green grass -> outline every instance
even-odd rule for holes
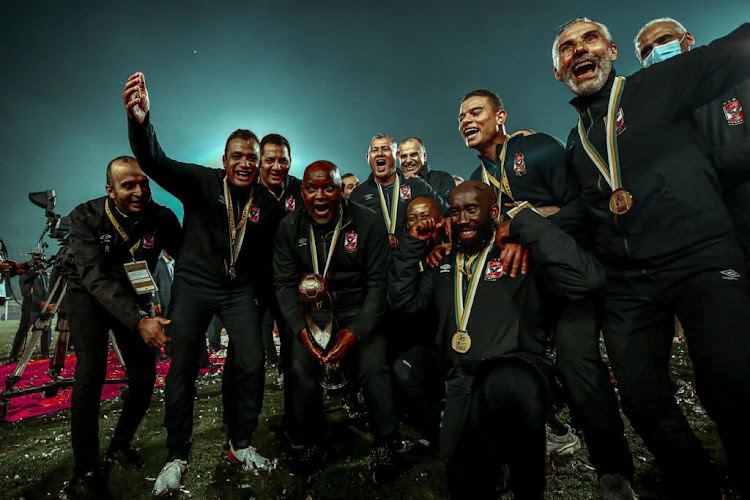
[[[443,466],[437,459],[410,466],[393,484],[377,487],[371,482],[368,466],[371,438],[363,425],[350,422],[337,397],[327,400],[326,409],[330,424],[325,443],[330,450],[326,468],[309,479],[291,475],[285,459],[288,451],[276,434],[283,408],[282,395],[269,372],[267,379],[264,406],[254,443],[261,453],[274,461],[275,469],[270,472],[244,474],[238,466],[228,464],[222,457],[222,444],[225,434],[221,421],[220,377],[216,374],[202,377],[198,384],[192,454],[181,498],[274,499],[278,498],[301,499],[436,499],[447,498]],[[54,498],[72,472],[68,411],[12,423],[0,423],[0,498]],[[134,443],[147,461],[145,469],[131,472],[113,466],[109,473],[109,487],[116,498],[128,499],[149,498],[153,482],[166,458],[165,431],[161,426],[163,418],[163,389],[157,389],[149,411],[140,428]],[[546,498],[582,499],[597,498],[594,472],[588,462],[585,448],[571,456],[556,459],[553,472],[548,478]],[[636,467],[635,489],[643,499],[664,497],[652,458],[629,426],[627,432]],[[726,467],[714,425],[691,399],[689,391],[685,402],[681,402],[692,425],[706,446],[722,467]],[[116,400],[102,403],[99,436],[102,450],[108,442],[119,414],[120,402]],[[676,345],[672,368],[675,379],[692,384],[692,370],[682,345]],[[18,321],[0,322],[0,359],[6,360]],[[418,436],[410,429],[402,427],[404,441],[412,441]]]

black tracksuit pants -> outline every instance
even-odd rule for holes
[[[496,499],[500,465],[506,463],[510,471],[513,492],[516,499],[542,499],[545,486],[545,425],[549,409],[549,394],[542,375],[526,361],[511,358],[500,361],[486,374],[478,375],[482,380],[475,380],[467,416],[453,454],[446,463],[448,486],[452,498],[477,500]]]
[[[24,300],[18,329],[13,339],[10,357],[12,360],[20,356],[23,347],[28,333],[29,337],[33,332],[29,333],[29,330],[39,317],[42,312],[33,308]],[[42,353],[49,353],[51,341],[51,330],[48,326],[46,330],[42,335],[40,340]]]
[[[86,291],[70,291],[66,297],[67,317],[77,359],[72,396],[71,415],[71,436],[76,473],[83,474],[96,468],[99,463],[98,426],[101,394],[106,374],[109,338],[108,331],[112,330],[122,354],[128,380],[128,390],[123,401],[122,410],[112,440],[112,447],[129,445],[150,404],[155,381],[156,350],[147,346],[138,331],[128,330],[115,318],[91,299]]]
[[[386,341],[384,336],[377,332],[373,332],[364,339],[356,343],[346,354],[340,366],[350,375],[350,380],[362,387],[371,431],[374,437],[375,446],[392,444],[398,436],[398,421],[395,411],[393,385],[390,369],[386,360]],[[295,442],[302,444],[319,444],[324,436],[323,431],[325,424],[323,409],[323,393],[319,381],[322,374],[322,366],[309,352],[297,334],[292,340],[291,383],[293,416],[290,429]]]
[[[669,374],[670,355],[674,333],[674,314],[683,326],[694,368],[697,393],[704,408],[717,425],[732,472],[741,489],[747,494],[747,472],[750,468],[750,435],[747,431],[747,416],[750,412],[750,296],[743,253],[732,237],[726,236],[709,242],[689,255],[654,268],[608,269],[605,298],[604,334],[609,356],[618,385],[624,412],[655,457],[657,463],[677,489],[685,487],[687,498],[719,498],[718,481],[708,456],[688,424],[674,397],[674,387]]]
[[[407,415],[408,421],[421,433],[422,437],[432,442],[437,443],[445,390],[445,371],[442,366],[436,346],[428,346],[416,345],[407,349],[397,357],[393,364],[393,371],[399,405]]]
[[[633,465],[627,442],[624,435],[624,426],[620,415],[618,403],[610,380],[608,368],[602,359],[599,348],[599,324],[593,300],[581,300],[562,304],[558,320],[555,328],[554,345],[557,353],[556,368],[565,388],[572,414],[583,429],[591,461],[599,475],[620,473],[631,481],[633,474]]]
[[[177,278],[172,289],[171,316],[173,323],[166,332],[172,341],[172,360],[165,387],[165,416],[164,425],[167,429],[167,445],[170,460],[177,458],[188,459],[193,423],[193,410],[200,355],[205,349],[206,330],[215,313],[227,329],[229,340],[222,383],[223,420],[227,428],[229,437],[235,445],[249,442],[258,424],[258,417],[262,408],[264,385],[264,370],[263,349],[259,326],[260,319],[255,294],[255,288],[250,284],[231,289],[209,289],[186,284]]]

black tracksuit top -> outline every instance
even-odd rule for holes
[[[61,266],[67,269],[60,272],[69,278],[68,290],[73,293],[84,291],[129,329],[133,329],[141,318],[146,315],[146,304],[150,297],[146,295],[138,296],[128,280],[123,263],[145,260],[150,271],[154,272],[162,248],[177,259],[180,254],[182,232],[178,219],[170,209],[151,202],[138,218],[123,216],[108,197],[101,197],[79,205],[70,213],[71,223],[69,241],[69,259]],[[110,220],[104,209],[105,199],[109,204],[111,212],[129,237],[129,241],[125,242]],[[129,249],[140,239],[140,244],[134,255],[130,254]]]
[[[381,217],[366,207],[342,199],[343,218],[341,231],[338,238],[327,276],[328,289],[337,313],[350,319],[339,327],[348,327],[359,341],[369,335],[386,311],[386,297],[387,279],[391,256],[389,240]],[[273,266],[277,301],[293,333],[298,334],[304,327],[301,304],[298,294],[298,282],[305,274],[314,272],[310,250],[309,231],[312,220],[304,207],[281,221],[276,237]],[[322,274],[337,218],[325,227],[314,227],[319,266]]]
[[[148,118],[142,126],[128,119],[129,135],[131,148],[143,171],[158,184],[181,201],[184,207],[184,247],[175,268],[175,283],[186,283],[192,286],[216,289],[237,287],[261,281],[264,275],[260,270],[261,263],[270,261],[265,254],[271,247],[258,242],[273,237],[274,224],[266,219],[274,220],[278,204],[273,197],[258,195],[261,186],[255,185],[248,189],[239,189],[229,183],[236,224],[251,192],[255,193],[247,221],[247,227],[243,244],[235,266],[236,280],[229,279],[230,240],[223,185],[225,170],[175,161],[166,156],[159,144],[151,122]]]
[[[448,172],[436,170],[432,170],[426,163],[420,170],[418,174],[447,204],[449,202],[450,194],[455,187],[455,182],[452,175]]]
[[[596,250],[601,260],[615,266],[654,266],[689,253],[708,240],[721,236],[731,230],[731,222],[721,197],[716,174],[706,153],[698,139],[693,117],[694,110],[750,76],[750,24],[745,24],[732,33],[706,46],[639,71],[626,79],[620,107],[623,113],[617,136],[623,187],[633,195],[634,205],[625,215],[613,215],[608,208],[611,189],[584,150],[575,127],[569,135],[567,149],[569,159],[582,187],[582,198],[593,220],[596,236]],[[613,70],[604,88],[592,96],[575,98],[571,102],[581,116],[587,136],[599,153],[606,158],[605,135],[605,119],[610,91],[615,76]]]

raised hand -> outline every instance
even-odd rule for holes
[[[428,218],[430,219],[422,219],[418,220],[412,224],[409,224],[409,232],[411,236],[420,240],[425,241],[434,237],[436,233],[443,228],[443,222],[441,221],[436,222],[434,219]]]
[[[145,82],[145,75],[141,72],[137,72],[130,76],[126,82],[122,96],[128,117],[132,120],[140,124],[144,122],[147,114],[150,108],[150,102]]]

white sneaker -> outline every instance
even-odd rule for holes
[[[245,448],[235,449],[230,440],[230,448],[228,452],[228,457],[231,462],[242,464],[244,472],[254,469],[265,469],[270,470],[270,463],[268,459],[260,455],[252,445]]]
[[[187,460],[176,459],[166,463],[158,475],[153,488],[152,493],[154,497],[173,490],[179,490],[182,477],[187,469]]]
[[[564,436],[558,436],[551,432],[547,432],[546,450],[547,454],[554,454],[558,456],[569,455],[580,449],[581,445],[580,440],[573,429],[569,425],[565,424],[567,432]]]

